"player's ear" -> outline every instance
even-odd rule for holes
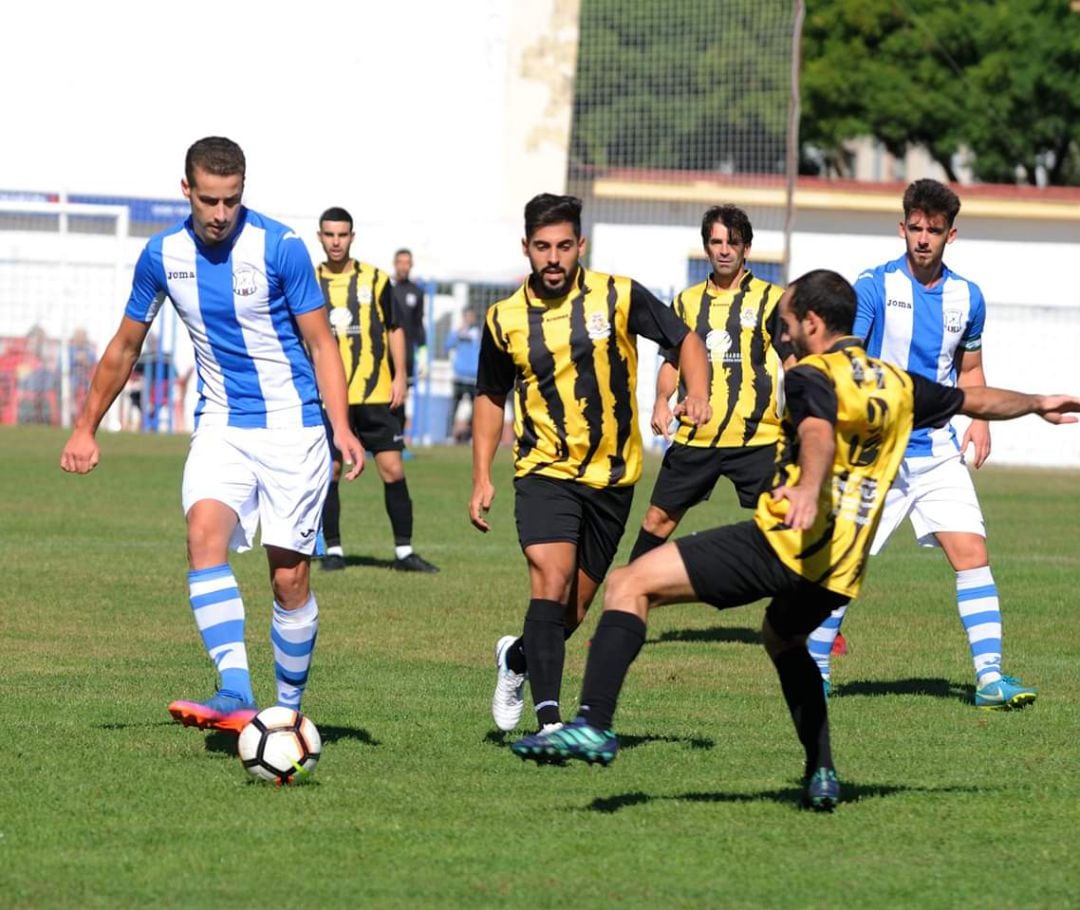
[[[898,235],[902,238],[906,238],[906,224],[905,220],[901,220],[899,223]]]
[[[583,255],[585,251],[587,243],[587,238],[583,236],[578,239],[578,252],[579,256]]]
[[[956,239],[957,231],[956,227],[954,226],[948,230],[946,244],[950,244]]]
[[[190,200],[191,196],[191,188],[186,179],[186,177],[183,177],[180,182],[183,195],[186,199]]]
[[[528,238],[522,238],[522,248],[523,254],[528,257],[529,253],[528,244]]]

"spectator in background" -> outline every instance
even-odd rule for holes
[[[394,253],[394,268],[393,295],[394,303],[401,315],[406,347],[406,374],[408,387],[412,388],[418,368],[421,378],[427,373],[427,341],[424,323],[425,303],[423,291],[409,276],[413,267],[413,258],[410,249],[402,248]],[[396,409],[407,443],[410,438],[411,406],[414,396],[409,395],[405,404]]]
[[[95,347],[89,340],[86,330],[81,327],[73,331],[68,348],[68,356],[71,400],[71,417],[73,422],[82,410],[97,360]]]
[[[447,354],[451,360],[453,380],[453,396],[449,415],[450,433],[455,444],[468,443],[471,439],[471,410],[474,401],[478,362],[482,332],[473,309],[466,307],[462,310],[460,327],[452,334],[447,344]],[[458,418],[458,412],[463,401],[467,397],[469,402],[470,414],[464,419]]]

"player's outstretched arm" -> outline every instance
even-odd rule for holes
[[[100,452],[95,435],[102,419],[125,385],[138,358],[150,326],[125,316],[95,369],[85,403],[61,455],[60,466],[65,472],[86,474],[96,466],[100,458]]]
[[[491,479],[491,468],[502,432],[504,415],[505,397],[481,392],[474,398],[472,431],[473,463],[473,483],[469,506],[469,518],[474,527],[485,533],[491,529],[485,516],[494,499],[495,489]]]
[[[350,428],[348,422],[347,395],[344,371],[338,346],[330,330],[327,314],[323,307],[296,316],[297,325],[310,354],[315,371],[319,391],[332,428],[335,446],[343,453],[344,461],[353,467],[344,475],[349,480],[355,479],[364,469],[364,449]]]
[[[983,386],[963,389],[964,403],[960,412],[974,418],[989,420],[1007,420],[1035,413],[1051,424],[1077,423],[1078,419],[1074,414],[1080,411],[1080,397],[1065,395],[1037,395]]]

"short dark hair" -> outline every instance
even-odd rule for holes
[[[582,201],[577,197],[570,195],[559,195],[543,193],[532,198],[526,205],[524,210],[525,234],[527,239],[540,228],[556,224],[571,223],[575,236],[581,237],[581,219]]]
[[[728,229],[729,239],[736,239],[748,246],[752,244],[753,232],[750,220],[745,211],[731,204],[726,204],[711,207],[705,212],[701,226],[702,243],[707,247],[712,231],[713,225],[719,221]]]
[[[820,317],[829,331],[836,334],[850,334],[853,327],[857,302],[855,290],[849,282],[838,273],[825,269],[819,269],[808,272],[788,285],[790,291],[789,304],[794,315],[801,320],[811,311]]]
[[[328,221],[333,222],[347,222],[351,233],[353,226],[353,219],[350,213],[342,207],[335,206],[327,209],[320,215],[319,222],[320,230],[323,223]]]
[[[185,176],[189,185],[194,185],[196,167],[215,176],[227,176],[240,175],[243,179],[246,174],[246,159],[241,147],[232,140],[222,137],[211,136],[199,140],[192,144],[187,151],[185,159]]]
[[[394,260],[399,256],[404,255],[408,255],[412,260],[413,255],[410,249],[405,247],[397,249],[393,255]]]
[[[907,188],[903,197],[903,210],[906,221],[913,211],[922,211],[926,216],[944,215],[950,228],[961,207],[960,199],[949,187],[936,180],[925,178],[913,182]]]

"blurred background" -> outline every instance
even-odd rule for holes
[[[1079,391],[1080,374],[1070,363],[1080,343],[1080,3],[1075,0],[957,0],[950,5],[914,0],[733,0],[462,0],[454,5],[410,0],[389,4],[105,1],[91,6],[63,1],[7,10],[0,113],[0,423],[69,424],[81,403],[92,367],[122,316],[135,260],[147,237],[188,214],[179,187],[186,147],[204,135],[226,135],[242,144],[249,159],[245,203],[294,227],[318,262],[317,215],[332,204],[346,207],[355,218],[354,256],[391,271],[396,249],[411,249],[429,336],[412,404],[412,445],[463,441],[468,402],[455,406],[454,382],[468,367],[468,324],[524,279],[522,207],[537,192],[573,192],[585,200],[588,266],[634,277],[666,300],[709,272],[698,231],[705,208],[728,201],[746,209],[755,228],[750,268],[780,284],[812,268],[829,267],[849,277],[904,252],[897,233],[903,189],[914,178],[931,177],[952,183],[964,203],[946,263],[982,287],[989,304],[983,354],[990,384],[1042,391]],[[187,334],[165,307],[126,391],[106,420],[110,430],[188,432],[197,383]],[[1028,418],[995,428],[995,463],[1074,466],[1080,463],[1080,434]],[[655,348],[643,340],[638,393],[649,415],[656,364]]]

